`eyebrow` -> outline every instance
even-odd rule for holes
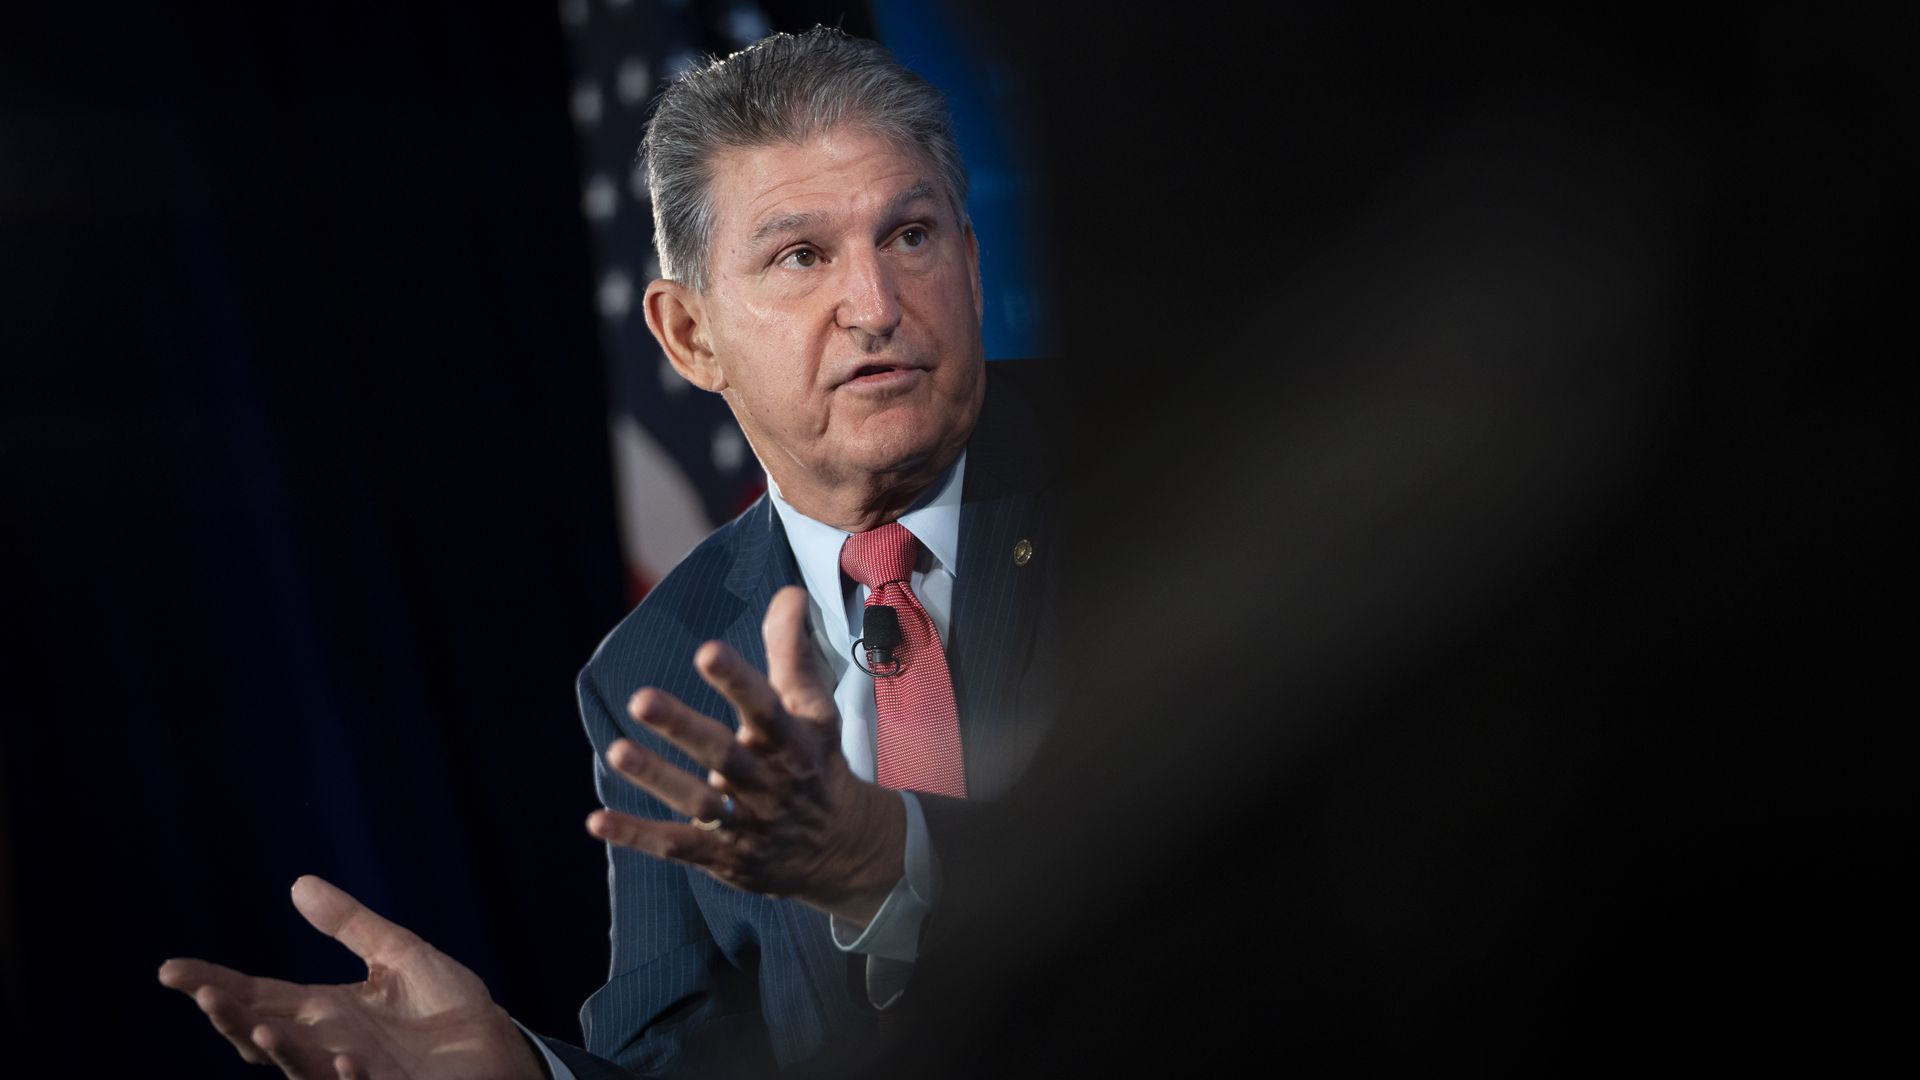
[[[805,230],[826,220],[828,215],[811,211],[778,215],[764,220],[755,227],[748,240],[748,247],[759,247],[770,237],[785,233]],[[921,180],[895,195],[886,208],[886,217],[898,217],[910,205],[919,201],[937,199],[936,191],[931,184]]]

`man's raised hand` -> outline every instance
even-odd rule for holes
[[[867,924],[903,873],[905,812],[898,795],[853,776],[841,751],[838,715],[807,632],[807,593],[791,585],[774,596],[763,624],[769,670],[764,676],[724,643],[708,642],[695,654],[695,669],[736,708],[740,721],[737,733],[656,688],[641,689],[629,702],[629,715],[683,750],[710,772],[703,780],[623,738],[608,747],[607,760],[616,771],[676,811],[709,824],[655,821],[604,809],[589,815],[588,831],[598,838],[653,856],[695,865],[738,888],[774,896],[789,896],[855,924]]]
[[[170,959],[159,970],[160,983],[190,995],[216,1028],[249,1063],[278,1065],[288,1077],[366,1080],[450,1078],[539,1078],[545,1074],[533,1051],[475,974],[404,928],[385,920],[318,876],[304,876],[292,886],[293,903],[313,926],[347,947],[368,964],[368,979],[358,984],[308,986],[255,977],[197,959]]]

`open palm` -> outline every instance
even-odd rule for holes
[[[524,1038],[474,973],[406,929],[388,921],[319,877],[305,876],[293,885],[293,902],[312,925],[349,948],[368,965],[367,980],[347,985],[303,985],[252,976],[201,960],[173,958],[160,967],[160,982],[192,996],[216,1029],[251,1063],[278,1065],[288,1077],[307,1078],[474,1078],[541,1077],[544,1073]]]

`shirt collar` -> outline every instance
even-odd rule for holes
[[[769,474],[767,491],[781,520],[808,592],[819,602],[843,595],[840,565],[840,549],[851,534],[808,517],[788,504]],[[955,462],[898,521],[913,534],[933,558],[934,567],[957,577],[957,551],[966,453],[964,449]]]

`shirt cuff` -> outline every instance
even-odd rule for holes
[[[514,1023],[542,1057],[552,1080],[577,1080],[575,1074],[555,1055],[543,1040],[515,1019]]]
[[[917,960],[920,932],[937,899],[938,885],[934,856],[925,820],[916,796],[909,791],[900,791],[908,822],[904,860],[905,873],[865,928],[852,927],[837,918],[829,919],[833,940],[842,951],[860,953],[873,958],[907,962]]]

